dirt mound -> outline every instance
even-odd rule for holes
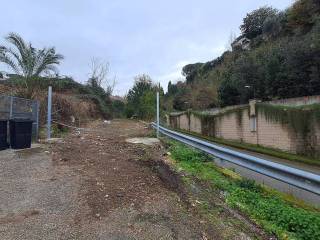
[[[10,87],[9,87],[4,84],[0,82],[0,94],[5,94],[9,92],[10,92]]]

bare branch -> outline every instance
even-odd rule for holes
[[[116,82],[116,76],[115,76],[111,79],[110,80],[108,76],[109,74],[110,65],[108,62],[104,62],[97,58],[92,57],[90,67],[91,73],[90,71],[89,77],[88,84],[92,86],[95,86],[103,88],[110,95],[111,95],[114,89]]]

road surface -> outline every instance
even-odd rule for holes
[[[163,164],[165,149],[159,144],[149,146],[125,142],[127,138],[146,136],[151,133],[143,123],[126,120],[118,120],[108,124],[94,121],[89,127],[93,130],[80,132],[76,131],[69,134],[66,138],[51,145],[40,145],[28,150],[18,151],[8,150],[0,153],[0,240],[23,239],[87,239],[106,239],[111,240],[134,239],[250,239],[254,236],[265,239],[269,238],[258,228],[238,214],[238,221],[230,212],[226,211],[222,214],[217,211],[219,221],[213,224],[192,208],[186,199],[176,187],[176,176],[171,176],[166,167],[160,168]]]

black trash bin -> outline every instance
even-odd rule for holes
[[[0,150],[4,150],[8,148],[7,137],[7,122],[9,121],[5,120],[0,120]]]
[[[29,148],[31,147],[32,133],[32,125],[33,121],[29,119],[13,119],[11,120],[10,121],[10,144],[12,149],[22,149]]]

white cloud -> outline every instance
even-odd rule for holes
[[[193,55],[201,55],[197,58],[195,57],[191,59],[187,60],[178,61],[170,71],[161,75],[160,75],[155,78],[158,83],[159,81],[162,87],[163,87],[166,92],[167,90],[167,86],[169,81],[173,82],[174,83],[180,80],[185,80],[185,78],[182,74],[182,68],[187,65],[190,64],[198,62],[205,62],[210,61],[219,56],[225,51],[225,47],[224,46],[212,47],[201,45],[194,44],[190,44],[187,48],[190,52],[190,50],[196,54]]]

